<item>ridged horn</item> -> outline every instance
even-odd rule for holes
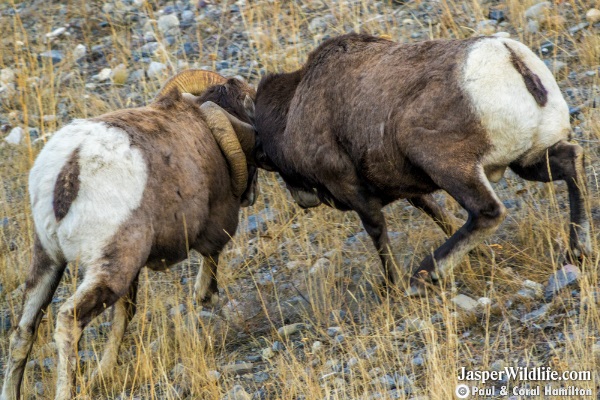
[[[156,98],[163,96],[174,88],[178,88],[181,93],[190,93],[194,95],[199,95],[211,86],[225,83],[227,79],[217,73],[210,71],[195,69],[189,69],[181,72],[170,78],[163,86],[157,95]]]
[[[223,152],[229,166],[232,179],[232,189],[235,196],[240,197],[246,189],[248,177],[247,161],[239,139],[225,111],[215,103],[209,101],[202,104],[200,108],[204,114],[205,120],[219,146]]]

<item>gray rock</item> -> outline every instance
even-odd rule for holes
[[[240,363],[234,363],[225,365],[221,367],[221,372],[226,375],[228,374],[235,375],[241,375],[247,373],[252,372],[253,368],[254,368],[254,364],[249,362],[242,362]]]
[[[51,50],[40,53],[38,56],[38,60],[50,59],[53,65],[61,62],[63,60],[64,56],[62,52],[57,50]]]
[[[270,377],[268,373],[264,371],[260,371],[253,375],[253,378],[254,382],[258,383],[262,383],[270,379]]]
[[[252,396],[248,393],[245,390],[241,385],[236,385],[223,397],[221,397],[221,400],[251,400]]]
[[[570,264],[566,264],[562,269],[558,271],[550,277],[547,285],[544,290],[544,296],[546,300],[550,300],[560,291],[565,288],[577,285],[579,279],[581,275],[581,272],[579,268]]]
[[[538,21],[544,18],[551,7],[551,2],[545,1],[536,4],[528,8],[525,12],[525,17],[529,19],[538,20]]]
[[[10,144],[16,145],[20,144],[23,138],[24,131],[23,128],[19,127],[14,127],[10,132],[4,139],[4,141]]]
[[[93,79],[97,80],[99,82],[103,82],[109,80],[111,76],[112,70],[111,68],[103,68],[98,74],[93,76]]]
[[[336,336],[335,336],[334,340],[336,344],[340,344],[344,342],[345,340],[345,335],[341,334],[340,334]]]
[[[278,341],[275,341],[272,346],[273,351],[279,352],[285,350],[285,347],[282,342]]]
[[[45,389],[43,383],[39,381],[36,381],[34,386],[35,392],[38,396],[43,396],[45,392]]]
[[[193,11],[190,10],[186,10],[181,14],[181,18],[183,22],[191,22],[195,19],[195,15]]]
[[[153,56],[160,47],[160,44],[157,42],[149,42],[140,47],[140,49],[139,49],[142,54],[142,56]]]
[[[169,15],[164,15],[159,18],[157,22],[159,30],[166,35],[176,35],[179,31],[179,20],[176,15],[172,14],[167,14]]]
[[[550,304],[544,304],[539,308],[527,314],[521,318],[521,322],[526,323],[536,322],[538,320],[545,316],[548,312],[550,308]]]
[[[533,292],[535,297],[540,298],[542,297],[543,289],[544,291],[544,286],[541,284],[537,282],[529,280],[525,280],[522,284],[523,289],[529,290]]]
[[[14,83],[15,79],[15,73],[12,69],[8,68],[4,68],[0,70],[0,84],[5,85]]]
[[[538,32],[539,30],[539,22],[535,20],[529,20],[525,28],[525,32],[529,34],[534,34]]]
[[[316,260],[316,261],[310,269],[309,272],[311,274],[325,274],[331,267],[331,261],[328,259],[323,257]]]
[[[207,379],[210,381],[214,382],[218,381],[221,375],[222,374],[215,370],[209,370],[207,373]]]
[[[492,35],[496,30],[497,25],[497,21],[493,20],[484,20],[480,22],[479,22],[476,29],[478,33],[485,35]]]
[[[300,323],[296,323],[292,324],[283,326],[278,329],[278,334],[282,336],[283,337],[289,336],[305,328],[304,324]]]
[[[152,79],[157,78],[164,74],[166,71],[166,65],[162,63],[153,61],[154,62],[151,62],[146,72],[148,77]]]
[[[551,71],[552,73],[556,75],[560,73],[565,71],[567,67],[566,63],[559,60],[544,60],[544,62]]]
[[[45,37],[49,39],[56,38],[66,33],[66,28],[64,27],[60,27],[53,30],[53,31],[46,34]]]
[[[424,362],[424,360],[422,356],[418,355],[412,359],[412,365],[420,367],[421,366],[423,366]]]
[[[329,327],[327,330],[327,335],[331,337],[335,337],[337,335],[342,332],[342,328],[337,326],[335,327]]]
[[[585,22],[581,22],[581,23],[569,28],[569,33],[573,35],[574,34],[588,27],[589,25],[589,23]]]
[[[274,358],[275,353],[271,347],[266,347],[268,348],[264,348],[261,353],[263,359],[267,360],[272,358],[273,356]]]
[[[318,341],[314,341],[311,347],[313,353],[320,353],[323,348],[322,342]]]
[[[451,300],[455,305],[457,308],[467,312],[475,312],[478,306],[478,305],[477,301],[468,296],[467,296],[463,294],[459,294]]]

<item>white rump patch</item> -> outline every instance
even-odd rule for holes
[[[463,87],[470,97],[483,126],[487,132],[492,149],[484,158],[483,165],[499,167],[506,166],[520,157],[524,156],[524,164],[532,163],[549,147],[561,140],[568,138],[570,127],[568,107],[551,72],[541,60],[528,48],[520,42],[504,38],[487,38],[475,43],[468,54],[463,71]],[[539,106],[526,87],[522,75],[516,70],[511,61],[511,56],[505,44],[510,47],[532,72],[538,76],[548,93],[548,100],[545,106]]]
[[[101,257],[103,249],[132,211],[140,205],[147,179],[147,166],[140,150],[132,147],[127,134],[118,128],[110,127],[103,123],[84,120],[76,120],[57,132],[48,142],[36,160],[29,177],[29,186],[33,216],[37,233],[44,248],[50,257],[57,261],[63,257],[68,261],[79,261],[85,265]],[[67,214],[59,223],[56,220],[53,208],[53,196],[56,180],[62,168],[76,149],[79,149],[80,183],[78,193]]]

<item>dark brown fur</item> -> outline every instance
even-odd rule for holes
[[[80,169],[78,161],[79,159],[79,150],[76,149],[60,171],[55,184],[53,196],[53,207],[55,216],[57,221],[61,221],[67,214],[78,193],[80,184],[79,177]]]
[[[537,75],[530,70],[527,66],[507,44],[503,44],[507,48],[511,55],[511,62],[515,68],[522,76],[527,89],[531,94],[539,105],[543,107],[546,105],[548,98],[548,92]]]

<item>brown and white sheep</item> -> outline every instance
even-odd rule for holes
[[[1,400],[18,399],[24,370],[44,310],[51,300],[68,262],[76,263],[84,269],[85,275],[75,293],[59,309],[54,337],[58,351],[56,399],[68,399],[72,394],[77,344],[86,325],[108,307],[114,305],[113,326],[98,371],[108,372],[114,366],[125,329],[135,312],[138,275],[143,265],[160,270],[186,258],[190,249],[195,249],[205,257],[196,287],[199,297],[209,300],[218,293],[216,277],[219,254],[237,228],[239,208],[252,202],[256,183],[251,155],[255,139],[254,129],[248,124],[255,90],[237,79],[227,79],[208,71],[188,70],[168,81],[153,103],[145,107],[121,110],[86,120],[76,120],[60,130],[50,139],[37,158],[30,174],[29,187],[35,230],[33,256],[25,287],[22,316],[10,339],[10,348]],[[200,96],[182,96],[181,91]]]
[[[524,179],[538,181],[565,180],[568,187],[571,211],[569,257],[576,259],[591,253],[589,220],[584,207],[585,180],[582,147],[568,142],[571,132],[568,107],[552,74],[540,59],[525,45],[510,39],[487,37],[462,40],[438,40],[409,44],[401,44],[369,35],[347,34],[324,42],[310,54],[305,65],[295,72],[268,75],[259,82],[255,107],[255,126],[259,144],[255,157],[260,166],[279,172],[298,204],[308,207],[324,202],[339,209],[356,211],[378,250],[387,280],[393,283],[396,279],[382,207],[398,198],[407,198],[449,230],[453,220],[430,197],[432,192],[443,188],[468,212],[468,220],[441,246],[423,260],[411,279],[410,294],[422,293],[427,281],[438,281],[468,252],[494,232],[506,215],[506,210],[489,183],[500,179],[507,167]]]

